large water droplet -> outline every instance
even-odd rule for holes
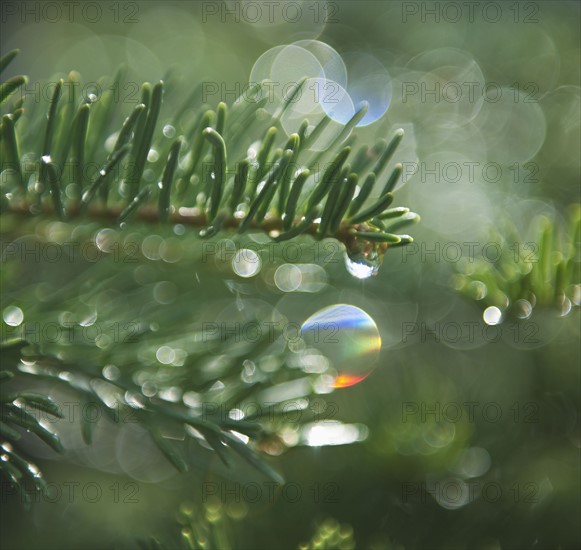
[[[364,380],[375,368],[381,346],[381,339],[375,322],[366,312],[355,306],[344,304],[337,304],[320,310],[307,319],[301,327],[301,336],[308,348],[315,348],[330,361],[330,366],[335,370],[333,387],[340,388],[352,386]]]
[[[350,274],[359,279],[366,279],[377,274],[382,261],[379,256],[376,256],[368,258],[361,254],[354,255],[350,256],[348,252],[345,252],[344,257],[346,269]]]

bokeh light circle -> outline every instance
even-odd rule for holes
[[[295,45],[282,45],[270,49],[263,53],[254,64],[250,76],[250,84],[263,83],[262,97],[267,97],[267,102],[264,108],[273,115],[278,110],[282,102],[291,96],[295,88],[303,78],[320,78],[325,76],[322,66],[314,55],[305,49]]]
[[[538,102],[530,100],[527,94],[514,88],[490,86],[485,93],[485,100],[480,112],[474,121],[486,139],[490,160],[500,164],[510,166],[516,163],[524,163],[535,156],[543,144],[546,132],[546,123],[545,116]]]
[[[366,312],[359,308],[348,304],[336,304],[322,309],[310,316],[301,326],[301,337],[308,347],[318,349],[330,362],[332,367],[337,373],[332,387],[341,388],[352,386],[367,378],[376,366],[381,346],[381,339],[375,322]]]
[[[307,132],[307,140],[318,124],[328,117],[331,119],[317,136],[308,146],[311,151],[321,151],[326,150],[341,131],[344,125],[355,113],[355,107],[347,91],[335,82],[329,81],[324,78],[317,77],[306,79],[300,95],[283,114],[281,118],[281,124],[287,134],[295,133],[305,119],[309,121]]]
[[[242,249],[237,251],[232,261],[232,268],[238,276],[246,278],[252,277],[258,274],[261,268],[261,260],[257,253],[250,249]]]
[[[351,52],[343,55],[347,69],[348,79],[347,90],[354,104],[359,105],[364,101],[368,103],[368,110],[366,114],[358,124],[358,127],[366,126],[380,119],[387,111],[392,99],[392,80],[385,66],[376,58],[370,54],[359,52]]]
[[[420,78],[418,83],[405,83],[406,89],[406,100],[413,96],[419,103],[422,111],[431,118],[438,118],[441,126],[453,128],[461,126],[471,121],[480,111],[484,102],[484,91],[486,87],[485,77],[478,63],[468,52],[455,48],[438,48],[428,50],[419,54],[407,63],[407,68],[413,71],[417,71],[425,76]]]
[[[324,73],[325,78],[334,82],[345,88],[347,87],[348,77],[347,69],[344,60],[334,48],[323,42],[316,40],[301,40],[294,43],[294,45],[302,48],[308,51],[314,55],[320,63]]]

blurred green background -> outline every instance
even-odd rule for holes
[[[244,281],[260,315],[274,307],[299,323],[322,308],[341,303],[356,305],[369,315],[381,339],[381,349],[365,349],[350,356],[351,366],[371,374],[365,381],[325,396],[335,406],[332,419],[359,426],[360,441],[349,445],[292,445],[271,463],[303,492],[297,502],[285,494],[256,503],[230,495],[217,495],[233,548],[294,548],[310,539],[326,517],[352,526],[357,548],[480,548],[485,549],[576,548],[580,546],[579,301],[565,312],[537,308],[525,327],[513,318],[500,325],[498,342],[486,336],[480,305],[455,292],[453,282],[458,265],[470,264],[470,242],[478,254],[508,223],[516,229],[521,245],[535,241],[533,218],[542,215],[564,228],[568,205],[579,201],[580,164],[580,4],[576,2],[487,2],[311,1],[256,3],[262,16],[255,20],[256,6],[231,2],[99,2],[84,14],[79,4],[72,17],[45,6],[54,2],[6,2],[2,8],[2,54],[17,46],[22,51],[7,73],[29,75],[29,85],[79,70],[85,82],[95,82],[125,62],[131,82],[167,80],[174,86],[163,104],[166,114],[199,82],[217,83],[222,91],[246,85],[256,60],[271,47],[315,39],[331,45],[344,59],[359,55],[353,69],[380,66],[389,76],[392,94],[386,114],[358,131],[358,143],[371,143],[403,126],[407,135],[395,161],[405,163],[415,172],[396,199],[422,216],[422,223],[414,228],[415,248],[389,251],[377,276],[359,281],[346,272],[339,249],[322,261],[302,260],[324,267],[319,292],[288,293],[272,282],[276,268],[290,262],[279,254],[263,260],[261,273]],[[47,478],[60,484],[96,482],[109,489],[98,504],[82,498],[37,503],[30,514],[3,503],[1,536],[6,548],[128,548],[151,534],[171,542],[178,537],[177,510],[184,501],[203,511],[205,488],[265,481],[241,463],[230,474],[214,460],[203,460],[193,474],[175,475],[138,430],[96,449],[57,462],[51,454],[40,460]],[[190,260],[173,265],[155,263],[156,278],[173,282],[177,296],[188,296],[195,271],[209,305],[208,321],[227,318],[231,295],[226,284],[234,278],[229,264]],[[63,266],[47,263],[28,282],[59,281]],[[475,337],[452,339],[441,331],[451,324],[475,327]],[[138,448],[141,457],[152,456],[149,469],[129,464],[130,448]],[[448,483],[464,490],[461,498],[424,489]],[[112,502],[118,486],[122,496],[137,487],[136,502]],[[104,457],[116,452],[122,467],[112,467]],[[154,229],[161,240],[173,236],[170,230]],[[521,331],[533,328],[536,337],[528,340]],[[217,94],[207,101],[233,100]],[[451,418],[455,407],[461,410],[460,418]]]

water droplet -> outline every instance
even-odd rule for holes
[[[9,306],[4,309],[3,314],[3,319],[6,324],[10,326],[19,326],[22,322],[24,318],[23,311],[19,307],[13,306]]]
[[[124,395],[124,399],[127,404],[131,407],[136,408],[145,408],[145,402],[141,396],[135,392],[130,391],[126,391]]]
[[[87,327],[94,325],[97,319],[97,312],[95,311],[90,311],[79,323],[80,326]]]
[[[241,374],[241,378],[243,382],[250,383],[255,380],[256,368],[255,363],[249,360],[245,360],[243,363],[243,370]]]
[[[157,386],[152,382],[145,382],[141,387],[141,393],[147,397],[153,397],[157,392]]]
[[[359,279],[366,279],[377,274],[381,265],[381,261],[379,257],[372,259],[367,258],[361,254],[350,256],[346,251],[344,258],[347,271],[353,276]]]
[[[514,306],[515,316],[520,319],[525,319],[529,318],[533,311],[533,307],[529,301],[524,299],[520,299],[515,302]]]
[[[572,303],[570,299],[565,296],[563,296],[560,306],[560,316],[565,316],[569,314],[572,308]]]
[[[163,131],[164,136],[168,138],[172,138],[174,137],[176,132],[174,127],[173,126],[168,124],[164,126]]]
[[[79,192],[79,187],[76,183],[71,183],[66,186],[65,190],[65,194],[69,199],[73,199],[77,197]],[[12,197],[8,197],[8,193],[6,196],[10,199]]]
[[[158,394],[160,398],[166,401],[177,403],[181,398],[181,390],[177,387],[174,386],[160,390]]]
[[[229,418],[233,420],[238,421],[243,420],[245,417],[245,413],[240,409],[236,408],[231,410],[228,413]]]
[[[486,308],[483,314],[483,319],[487,325],[491,325],[492,326],[501,323],[502,319],[502,312],[498,307],[494,306],[489,306],[491,307]]]
[[[156,353],[156,357],[159,362],[163,364],[168,365],[172,363],[175,359],[175,352],[171,347],[167,346],[161,346]]]
[[[247,214],[249,210],[249,205],[245,203],[242,203],[238,205],[234,214],[235,219],[240,219],[244,218]]]
[[[96,346],[101,349],[106,349],[110,347],[113,343],[113,339],[108,335],[105,334],[101,334],[96,337],[94,341]]]
[[[187,407],[193,408],[197,408],[201,407],[201,403],[202,403],[201,399],[200,394],[193,391],[189,391],[183,394],[182,399],[184,403]]]
[[[112,134],[106,139],[105,144],[105,148],[108,153],[111,153],[114,149],[114,147],[117,141],[118,135],[119,137],[119,132],[115,132]]]
[[[110,228],[106,228],[101,230],[96,234],[95,239],[95,243],[99,250],[105,253],[109,253],[113,251],[115,246],[118,242],[118,236],[116,231]]]
[[[157,161],[159,158],[159,153],[154,149],[150,149],[150,150],[147,157],[147,161],[153,163],[157,162]]]
[[[113,365],[108,365],[103,368],[102,372],[104,377],[108,380],[114,381],[115,380],[119,379],[121,375],[121,371],[120,370],[117,366]]]
[[[337,304],[320,310],[307,319],[301,327],[301,336],[308,348],[314,348],[320,351],[330,362],[331,367],[336,373],[332,384],[334,388],[340,388],[352,386],[364,380],[375,368],[381,346],[381,339],[375,322],[366,312],[355,306],[344,304]]]
[[[483,282],[479,281],[471,281],[468,286],[468,291],[472,299],[477,300],[483,300],[486,296],[488,291],[487,287]]]

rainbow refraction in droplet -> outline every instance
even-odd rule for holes
[[[343,388],[355,385],[365,379],[375,369],[381,346],[381,339],[375,322],[366,312],[359,308],[348,304],[337,304],[322,309],[310,316],[303,324],[301,328],[301,337],[307,347],[316,349],[329,360],[331,369],[336,373],[333,384],[333,388]]]

